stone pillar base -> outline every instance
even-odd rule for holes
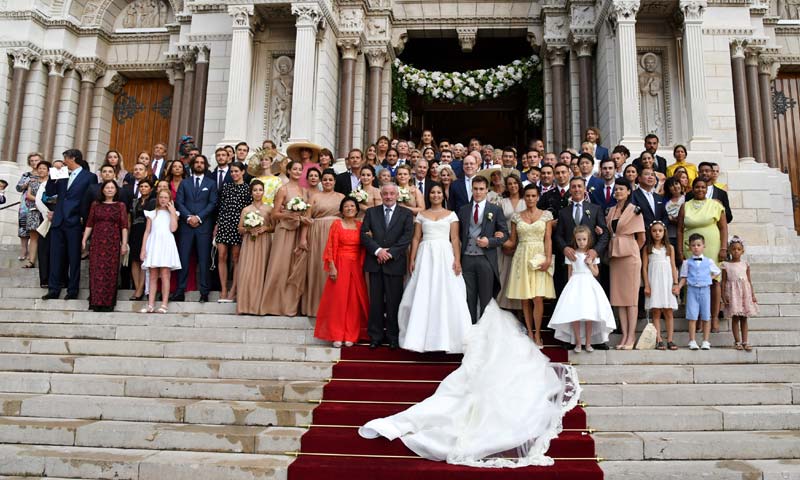
[[[721,146],[719,142],[709,137],[697,137],[690,140],[687,146],[691,150],[717,152],[721,152]]]

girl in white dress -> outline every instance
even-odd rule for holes
[[[573,231],[573,244],[576,251],[576,260],[565,259],[568,269],[569,280],[559,299],[549,324],[555,331],[555,338],[575,345],[574,352],[579,354],[582,350],[581,343],[585,343],[586,352],[593,352],[592,344],[605,343],[616,326],[612,308],[602,288],[595,278],[599,272],[599,258],[589,265],[585,262],[588,250],[592,247],[592,234],[588,227],[579,224]]]
[[[430,351],[463,352],[463,341],[468,329],[472,326],[466,298],[466,287],[461,273],[459,228],[457,215],[443,207],[444,193],[441,186],[435,185],[428,190],[431,208],[418,213],[415,220],[415,231],[411,246],[408,265],[411,276],[405,289],[398,311],[399,343],[402,348],[419,352]]]
[[[673,341],[673,310],[678,309],[677,300],[673,292],[678,283],[678,273],[675,262],[674,247],[668,242],[666,226],[663,222],[656,220],[649,225],[650,235],[642,255],[642,270],[645,301],[645,309],[650,311],[657,334],[656,349],[661,350],[677,350],[677,346]],[[664,316],[667,335],[667,344],[663,342],[661,335],[660,322],[662,314]]]
[[[141,313],[153,313],[158,279],[161,278],[162,304],[158,309],[158,313],[168,313],[167,303],[169,296],[171,270],[181,270],[180,258],[173,233],[177,230],[179,212],[177,212],[168,190],[159,190],[157,197],[155,210],[145,212],[147,224],[142,243],[142,248],[140,256],[142,263],[142,269],[149,269],[150,283],[148,306],[140,310]]]

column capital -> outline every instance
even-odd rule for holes
[[[254,5],[229,5],[227,11],[234,21],[232,25],[234,30],[246,29],[250,30],[250,19],[254,14]]]
[[[17,48],[9,50],[8,53],[14,60],[13,68],[16,68],[28,70],[31,68],[32,63],[40,58],[39,54],[31,48],[24,47],[22,48]]]
[[[551,66],[564,66],[565,64],[566,56],[568,52],[568,47],[564,45],[550,45],[552,46],[547,46],[546,53],[549,60]]]
[[[174,85],[175,81],[184,79],[183,63],[175,61],[166,69],[166,73],[168,77],[170,84]]]
[[[357,58],[361,44],[361,40],[360,37],[345,37],[337,39],[337,46],[340,48],[342,59],[349,59],[354,60]]]
[[[115,95],[121,92],[123,88],[127,83],[128,79],[119,73],[117,71],[111,78],[107,80],[108,84],[105,88],[111,93]]]
[[[777,74],[777,72],[780,67],[780,63],[774,56],[770,55],[764,55],[762,54],[759,58],[759,74],[764,74],[769,75],[772,80]]]
[[[743,38],[733,38],[730,42],[730,46],[731,56],[733,59],[740,58],[745,59],[745,51],[747,44],[747,40]]]
[[[459,42],[461,46],[462,51],[466,53],[472,52],[477,38],[478,26],[466,26],[464,27],[457,27],[456,29],[458,37]]]
[[[317,29],[318,25],[322,18],[322,13],[318,3],[313,3],[303,2],[301,3],[292,3],[291,8],[292,14],[296,16],[296,27],[301,27]]]
[[[689,23],[702,22],[704,12],[707,7],[707,0],[680,0],[679,8],[683,16],[684,23]]]
[[[748,46],[745,50],[745,65],[750,66],[758,67],[759,63],[760,52],[758,48],[754,48],[753,46]]]
[[[597,42],[597,38],[593,36],[572,36],[572,42],[573,46],[578,57],[592,56],[593,52],[593,49]]]
[[[640,0],[612,0],[609,15],[613,16],[617,22],[635,22],[637,13],[640,6]]]
[[[91,83],[95,83],[99,77],[105,73],[105,67],[96,61],[87,61],[78,63],[75,66],[75,70],[81,75],[81,82]]]
[[[62,55],[48,55],[41,58],[42,63],[48,66],[50,76],[64,76],[65,71],[73,67],[73,63],[68,59]]]
[[[196,48],[196,63],[209,63],[210,50],[207,45],[197,45]]]
[[[387,51],[385,47],[372,47],[365,49],[364,53],[368,61],[369,67],[379,68],[383,68],[388,57]]]
[[[190,48],[185,48],[179,55],[179,59],[183,64],[185,73],[186,72],[194,71],[197,55],[194,49]]]

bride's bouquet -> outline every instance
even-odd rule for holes
[[[245,214],[244,221],[244,226],[249,230],[251,230],[258,227],[263,226],[265,221],[264,217],[258,213],[260,212],[252,211]],[[251,236],[254,240],[257,235],[252,233],[251,232]]]
[[[398,202],[404,203],[408,203],[411,199],[411,195],[409,189],[406,187],[400,187],[399,189]]]
[[[287,208],[289,211],[301,213],[304,212],[310,208],[310,205],[301,197],[297,196],[290,199],[287,204]]]
[[[350,192],[349,197],[354,199],[358,203],[366,203],[368,199],[368,195],[366,191],[359,187],[359,188]]]

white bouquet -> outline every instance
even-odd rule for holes
[[[248,230],[256,228],[264,225],[265,218],[255,211],[246,213],[243,221],[244,225]],[[251,233],[252,238],[256,238],[256,235]]]
[[[366,203],[368,199],[368,195],[366,191],[359,187],[359,188],[350,192],[349,197],[354,199],[358,203]]]
[[[310,208],[310,205],[301,197],[297,196],[290,199],[287,205],[287,210],[294,212],[300,212],[300,213],[304,212]]]
[[[405,187],[400,187],[399,190],[398,198],[398,202],[404,203],[408,203],[411,199],[411,197],[409,189]]]

